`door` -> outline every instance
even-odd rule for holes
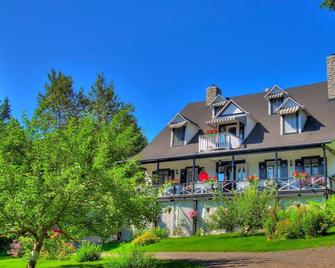
[[[235,135],[237,134],[237,128],[236,124],[232,124],[234,125],[220,125],[219,127],[219,131],[220,133],[224,133],[227,132],[232,134]]]
[[[237,134],[237,129],[235,125],[233,126],[227,126],[227,132],[232,134],[235,135]]]

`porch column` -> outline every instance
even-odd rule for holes
[[[237,179],[236,178],[235,162],[235,157],[236,156],[232,155],[232,159],[231,163],[233,175],[233,180]]]
[[[159,185],[159,175],[160,163],[161,162],[157,161],[156,166],[156,179],[155,177],[156,181],[156,184]]]
[[[323,174],[325,178],[326,186],[327,189],[328,172],[327,163],[326,146],[325,144],[322,144],[323,156],[323,166],[324,174]],[[332,187],[332,182],[330,179],[329,183],[330,189],[334,189]]]
[[[195,182],[195,165],[196,165],[195,161],[196,161],[194,157],[192,160],[192,181]]]
[[[274,172],[275,176],[275,179],[278,179],[278,153],[279,152],[275,151],[275,174]]]

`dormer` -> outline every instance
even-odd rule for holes
[[[171,147],[178,146],[182,146],[188,144],[192,138],[196,135],[199,130],[199,127],[184,116],[179,113],[178,112],[168,124],[169,127],[171,131],[170,145]]]
[[[304,127],[306,122],[308,113],[304,106],[300,104],[295,100],[291,97],[288,97],[276,110],[276,111],[280,116],[280,134],[283,135],[289,134],[302,133]]]
[[[276,109],[283,103],[286,98],[288,94],[277,85],[275,85],[271,88],[269,90],[268,88],[264,97],[268,102],[268,114],[271,115],[276,113]]]
[[[227,101],[220,93],[219,96],[218,94],[209,105],[211,106],[212,110],[212,118],[214,118],[220,111],[223,108]]]
[[[234,101],[235,100],[229,99],[231,100],[226,100],[224,105],[211,120],[206,121],[206,124],[212,127],[217,128],[219,132],[229,132],[234,135],[238,137],[243,141],[249,134],[255,125],[255,122],[250,115],[250,114]]]

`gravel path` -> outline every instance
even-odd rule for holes
[[[329,248],[319,248],[299,250],[275,252],[257,253],[225,253],[219,252],[215,253],[203,252],[186,252],[156,253],[155,256],[161,259],[176,259],[187,260],[203,264],[209,267],[272,267],[270,268],[279,267],[311,267],[315,268],[320,267],[335,267],[335,247],[331,247]]]

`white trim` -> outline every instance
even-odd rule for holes
[[[298,106],[303,109],[304,107],[304,106],[300,104],[295,100],[291,97],[289,95],[289,97],[285,99],[283,103],[274,111],[277,112],[281,109],[282,109],[282,106],[287,102],[290,100],[292,101]]]
[[[224,99],[223,100],[219,102],[226,101],[228,100],[225,98],[220,94],[218,94],[208,105],[208,106],[213,104],[216,100],[216,99],[220,97],[220,98]]]
[[[289,94],[278,85],[276,84],[274,85],[268,90],[264,96],[264,98],[267,98],[268,95],[270,95],[271,91],[275,89],[276,87],[282,92],[287,95],[287,94]]]
[[[240,110],[246,114],[249,114],[249,112],[246,112],[241,106],[237,104],[234,100],[230,99],[215,116],[214,119],[218,118],[226,109],[231,103],[232,103],[237,106]]]
[[[184,116],[179,113],[177,113],[169,122],[167,125],[170,125],[177,116],[180,116],[184,121],[189,122],[189,120],[187,120]]]

